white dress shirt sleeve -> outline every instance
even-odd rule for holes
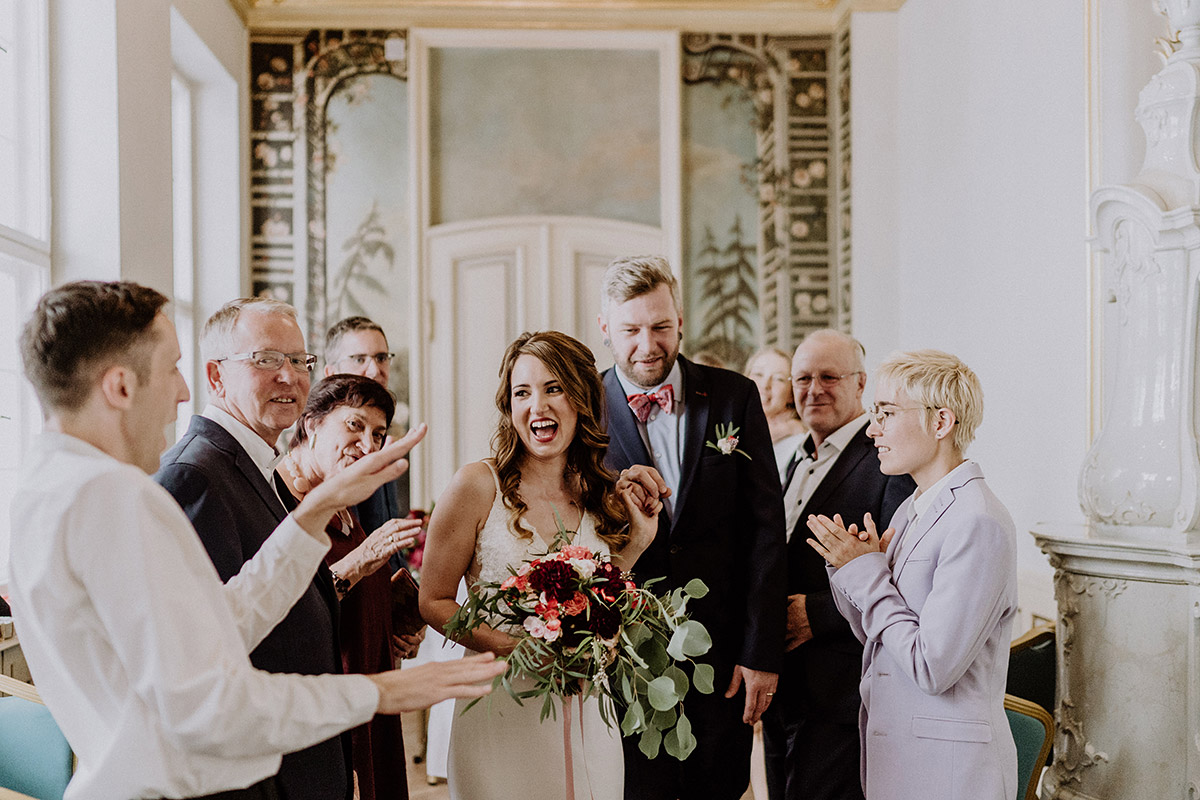
[[[156,710],[166,736],[183,750],[226,756],[266,755],[302,749],[372,717],[379,697],[370,679],[341,676],[272,675],[253,668],[217,576],[182,511],[160,486],[142,484],[138,496],[111,503],[121,494],[120,473],[110,473],[88,483],[74,505],[67,550],[70,565],[82,576],[115,654],[126,671],[129,686],[139,699]],[[286,587],[298,595],[312,578],[295,569],[271,570],[282,583],[288,575],[298,586]],[[115,548],[104,529],[138,533],[120,537]],[[87,511],[108,505],[110,509],[102,523]],[[258,577],[244,582],[249,588],[259,584]],[[355,679],[365,684],[350,692]]]
[[[323,559],[330,546],[330,540],[322,532],[320,540],[308,534],[288,515],[256,553],[224,586],[224,594],[236,621],[247,651],[252,650],[286,615],[308,588],[317,569],[324,568]]]

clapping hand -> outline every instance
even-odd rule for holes
[[[382,525],[346,556],[331,566],[332,570],[348,581],[351,587],[364,577],[372,574],[385,565],[393,554],[411,545],[416,541],[422,522],[417,519],[403,519],[393,518]]]
[[[861,532],[853,523],[846,529],[840,515],[835,515],[832,519],[823,515],[810,515],[806,524],[817,539],[810,538],[806,541],[830,564],[839,568],[855,558],[872,552],[885,552],[895,533],[895,528],[888,528],[882,536],[878,536],[876,526],[869,512],[864,517],[864,526]]]

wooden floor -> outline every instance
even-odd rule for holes
[[[407,768],[410,800],[449,800],[450,795],[445,781],[441,780],[435,785],[428,785],[424,763],[414,763],[414,756],[421,751],[421,746],[419,733],[422,720],[420,714],[405,714],[402,721],[405,743],[405,751],[408,756]],[[755,800],[754,794],[749,788],[740,800]]]

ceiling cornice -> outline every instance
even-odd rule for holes
[[[250,30],[268,30],[322,28],[404,28],[427,27],[544,29],[676,29],[804,33],[828,33],[843,14],[853,11],[896,11],[905,0],[690,0],[227,0]]]

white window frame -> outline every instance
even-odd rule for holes
[[[20,0],[12,9],[15,26],[11,40],[0,31],[0,42],[12,57],[12,72],[2,78],[13,81],[12,108],[0,108],[0,113],[15,118],[16,149],[19,156],[16,175],[0,176],[0,180],[16,197],[17,209],[11,225],[0,222],[0,273],[13,278],[16,289],[12,297],[0,298],[0,313],[15,315],[8,330],[19,329],[41,295],[50,287],[51,273],[49,224],[50,218],[49,47],[48,8],[46,0]],[[0,345],[8,351],[5,363],[13,366],[0,369],[0,380],[19,386],[11,407],[0,409],[0,424],[13,424],[14,452],[0,462],[0,482],[11,488],[0,497],[0,594],[7,595],[10,528],[9,500],[21,466],[31,459],[35,436],[42,431],[42,416],[32,388],[21,374],[16,342],[10,338]]]

